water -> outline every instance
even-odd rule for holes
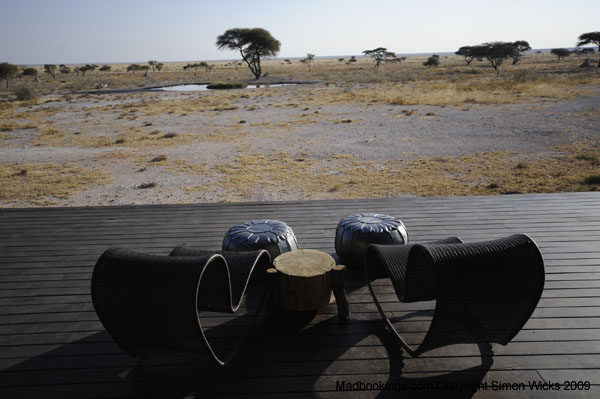
[[[182,85],[170,86],[150,89],[156,91],[175,91],[179,92],[186,91],[200,91],[211,90],[207,88],[208,85],[186,84]],[[251,84],[247,85],[246,89],[266,88],[273,87],[288,86],[292,85],[296,85],[299,83],[281,83],[277,84]]]

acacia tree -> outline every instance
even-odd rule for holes
[[[104,65],[98,69],[100,70],[98,71],[105,72],[109,72],[111,70],[111,66],[109,65]]]
[[[57,69],[56,65],[52,64],[46,64],[42,67],[44,68],[44,72],[52,76],[53,79],[55,79],[56,75],[56,69]]]
[[[557,62],[558,62],[562,61],[560,60],[570,55],[571,53],[571,51],[567,49],[561,48],[555,48],[550,50],[551,54],[553,54],[557,56]]]
[[[516,41],[512,43],[514,47],[514,51],[512,55],[511,56],[513,60],[512,65],[515,65],[521,59],[522,55],[522,53],[526,51],[531,50],[531,48],[528,42],[523,40],[519,41]]]
[[[272,36],[267,30],[260,28],[236,28],[227,30],[224,34],[217,37],[216,45],[219,50],[227,49],[240,52],[242,58],[247,64],[256,80],[262,76],[261,58],[269,56],[274,56],[279,52],[281,43]]]
[[[98,65],[94,64],[85,64],[87,65],[77,68],[74,69],[82,73],[82,76],[85,76],[85,73],[89,71],[94,71],[97,67],[98,69]]]
[[[22,72],[22,76],[33,76],[34,83],[35,82],[39,82],[38,72],[36,68],[28,67],[29,68],[24,68]]]
[[[314,59],[315,55],[316,54],[307,53],[307,54],[306,58],[300,60],[300,61],[308,66],[309,72],[311,71],[311,65]]]
[[[367,50],[363,51],[363,54],[370,57],[374,59],[375,63],[375,68],[379,68],[380,65],[382,61],[383,61],[387,58],[394,58],[397,56],[392,52],[388,52],[386,48],[380,47],[379,47],[372,50]]]
[[[60,64],[59,67],[59,71],[62,75],[63,74],[67,75],[71,73],[71,68],[63,64]]]
[[[8,88],[9,84],[8,80],[16,75],[18,71],[18,67],[15,65],[4,62],[5,63],[0,63],[0,79],[4,79],[6,83],[6,88]]]
[[[134,73],[141,70],[141,66],[138,64],[131,64],[126,68],[127,72],[131,72]]]
[[[498,75],[500,66],[505,59],[511,57],[514,53],[514,47],[513,43],[501,42],[493,42],[489,43],[485,43],[481,45],[474,46],[472,50],[475,58],[486,58],[490,63],[496,72],[497,77]]]
[[[590,55],[595,53],[595,51],[594,49],[589,47],[584,47],[586,48],[577,49],[573,50],[572,53],[577,55],[578,57]]]
[[[467,67],[471,63],[474,58],[476,58],[473,53],[474,46],[464,46],[457,49],[459,50],[455,52],[456,55],[460,55],[464,57]]]
[[[600,52],[600,31],[595,31],[597,32],[590,32],[582,34],[578,37],[577,47],[584,46],[582,45],[592,44],[592,43],[598,46],[598,52]],[[597,67],[599,67],[600,69],[600,59]]]

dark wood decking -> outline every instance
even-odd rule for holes
[[[156,396],[174,398],[190,396],[237,395],[248,397],[345,397],[405,396],[391,391],[336,392],[336,382],[393,383],[412,387],[444,387],[446,383],[472,383],[500,381],[506,383],[588,381],[593,385],[588,391],[534,391],[526,390],[509,391],[479,390],[474,397],[600,397],[600,193],[583,193],[428,199],[398,199],[277,203],[225,204],[0,210],[0,398]],[[414,243],[456,235],[467,241],[491,239],[515,233],[529,233],[540,246],[546,263],[546,286],[541,302],[526,326],[508,346],[493,345],[493,355],[485,345],[456,345],[429,352],[416,359],[405,356],[390,341],[359,272],[351,270],[345,279],[352,315],[346,323],[337,321],[335,304],[325,308],[311,320],[264,317],[260,326],[231,365],[222,369],[185,359],[152,356],[140,367],[114,344],[97,319],[90,298],[90,278],[95,261],[107,247],[116,246],[157,254],[167,254],[175,245],[183,243],[210,249],[219,249],[223,234],[232,225],[249,219],[268,218],[283,220],[293,228],[301,246],[332,252],[336,223],[345,215],[366,211],[385,212],[402,218]],[[376,284],[388,310],[404,320],[397,325],[410,342],[420,339],[426,330],[431,303],[398,304],[388,281],[379,280]],[[206,320],[218,325],[229,319],[220,315]],[[414,390],[432,394],[445,392]],[[473,396],[465,391],[459,397]]]

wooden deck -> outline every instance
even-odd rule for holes
[[[408,198],[375,200],[269,203],[26,209],[0,209],[0,398],[65,398],[237,396],[246,397],[407,397],[449,394],[450,384],[488,384],[488,389],[455,393],[455,397],[600,397],[600,193],[557,194],[423,199]],[[232,364],[222,369],[185,359],[153,356],[140,367],[116,346],[98,321],[90,299],[90,277],[96,260],[107,247],[115,246],[164,255],[175,245],[185,243],[202,248],[219,249],[224,232],[232,225],[249,219],[266,218],[284,220],[294,229],[301,247],[319,249],[332,253],[335,227],[342,216],[363,211],[383,212],[402,218],[414,243],[456,235],[467,241],[491,239],[515,233],[529,233],[541,247],[547,271],[545,292],[532,318],[509,346],[493,345],[493,355],[485,345],[456,345],[429,352],[416,359],[404,355],[390,342],[359,271],[350,271],[345,280],[352,314],[346,324],[337,321],[335,304],[325,308],[311,320],[266,317]],[[377,289],[383,296],[386,308],[403,321],[397,326],[411,342],[423,337],[433,303],[399,304],[388,281],[378,280]],[[562,384],[566,381],[590,382],[590,390],[529,390],[529,383],[545,381]],[[387,384],[395,390],[335,391],[340,383]],[[492,390],[494,382],[506,384],[503,390]]]

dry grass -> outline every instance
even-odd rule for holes
[[[406,162],[402,161],[392,161],[381,164],[373,162],[360,162],[349,156],[332,158],[327,167],[307,157],[295,158],[284,152],[266,154],[244,154],[237,157],[234,162],[217,166],[214,170],[221,174],[219,187],[234,198],[248,198],[264,190],[284,195],[291,192],[300,192],[304,198],[372,198],[393,196],[407,193],[420,196],[442,196],[517,193],[533,193],[598,190],[598,183],[593,179],[584,180],[598,171],[595,161],[600,154],[600,145],[593,143],[578,143],[554,148],[549,156],[531,158],[519,152],[496,152],[480,153],[462,157],[437,157]],[[583,159],[579,153],[582,147],[587,148],[587,156]],[[210,175],[212,171],[203,167],[201,173]]]
[[[51,163],[36,163],[15,165],[6,163],[0,163],[0,199],[7,201],[27,201],[32,204],[43,205],[52,203],[52,199],[63,199],[68,198],[74,193],[100,185],[106,184],[109,180],[105,173],[100,171],[81,167],[67,163],[63,164]]]

